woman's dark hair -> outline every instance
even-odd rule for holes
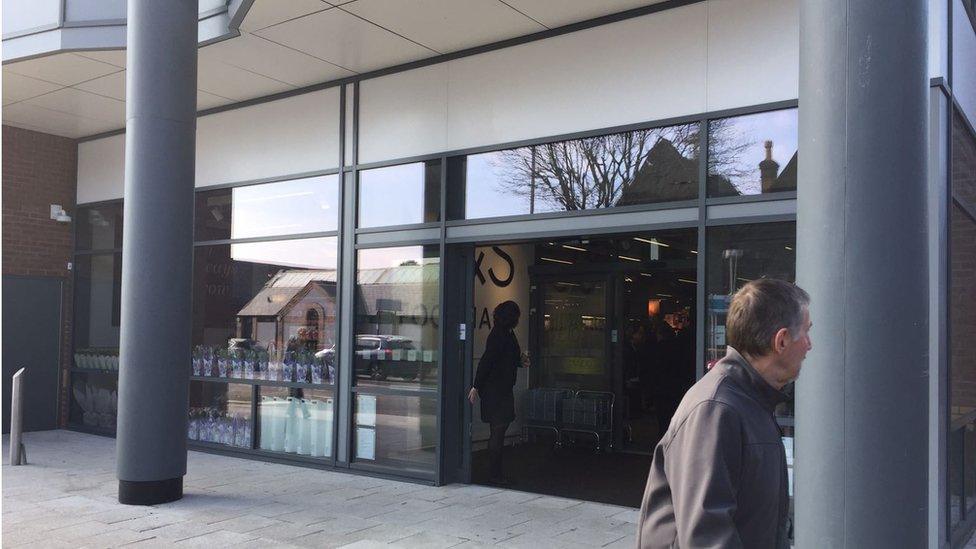
[[[508,300],[495,307],[493,314],[494,327],[499,329],[510,330],[514,329],[518,324],[520,316],[520,308],[514,301]]]

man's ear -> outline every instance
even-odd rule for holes
[[[773,349],[777,354],[783,352],[787,347],[791,340],[790,331],[786,328],[781,328],[775,333],[773,343]]]

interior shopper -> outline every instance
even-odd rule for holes
[[[492,328],[487,338],[484,352],[479,362],[473,386],[468,395],[469,401],[473,404],[481,397],[481,420],[491,426],[488,447],[489,452],[490,474],[489,482],[498,485],[507,485],[511,483],[502,475],[502,459],[505,433],[515,417],[514,395],[513,390],[517,377],[517,368],[528,366],[528,362],[523,356],[514,331],[520,319],[520,307],[513,301],[505,301],[494,308]]]
[[[667,431],[655,449],[640,514],[637,535],[639,548],[703,547],[748,548],[790,548],[788,517],[789,502],[786,455],[773,409],[787,398],[782,388],[799,376],[801,364],[811,347],[808,293],[791,283],[772,279],[761,279],[748,283],[734,295],[726,319],[727,353],[683,398]]]

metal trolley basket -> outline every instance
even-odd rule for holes
[[[573,397],[573,392],[569,390],[550,388],[537,388],[526,390],[523,399],[522,422],[522,440],[526,442],[530,431],[535,430],[550,431],[554,433],[557,447],[561,444],[560,428],[562,423],[563,402]]]
[[[598,452],[606,443],[607,448],[613,448],[612,435],[615,394],[609,392],[591,391],[577,391],[572,398],[563,402],[562,424],[560,428],[560,433],[569,432],[592,434],[596,439]]]
[[[522,440],[527,441],[530,431],[537,430],[552,432],[555,436],[555,447],[563,446],[564,432],[590,434],[595,437],[598,451],[602,450],[605,444],[608,449],[613,447],[612,440],[613,418],[615,394],[609,392],[589,391],[573,391],[565,389],[545,388],[534,388],[526,391],[523,399],[522,422]]]

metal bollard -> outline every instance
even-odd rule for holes
[[[23,465],[27,463],[26,456],[26,450],[22,442],[23,415],[22,402],[24,376],[25,368],[21,368],[13,375],[12,380],[11,416],[10,427],[10,448],[9,461],[10,465]]]

